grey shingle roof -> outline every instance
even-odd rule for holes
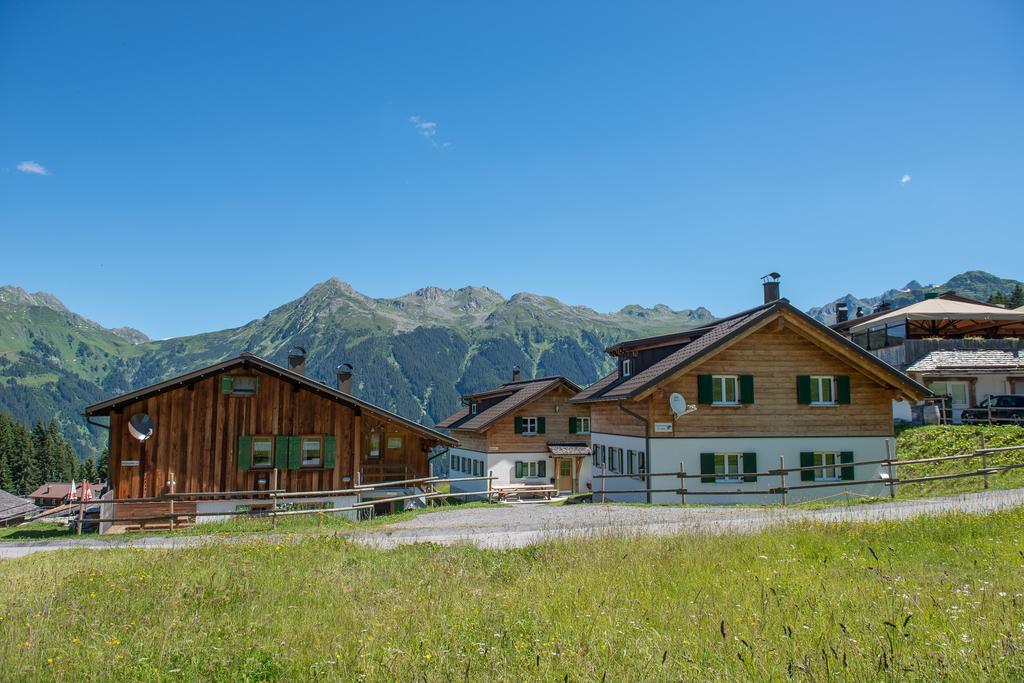
[[[38,510],[37,506],[30,501],[16,496],[0,489],[0,522],[7,520],[15,519],[32,514]]]
[[[938,350],[930,352],[907,368],[907,372],[924,372],[946,370],[990,370],[1024,371],[1024,357],[1018,352],[1003,350]]]

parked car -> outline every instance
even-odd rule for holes
[[[963,410],[960,420],[965,424],[987,424],[991,418],[991,423],[1024,425],[1024,396],[1018,395],[996,395],[980,402],[977,407]]]

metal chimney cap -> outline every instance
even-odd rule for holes
[[[348,363],[344,363],[336,367],[337,373],[350,373],[354,370],[352,364]]]

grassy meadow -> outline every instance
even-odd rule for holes
[[[280,544],[263,541],[172,551],[148,550],[62,551],[0,562],[0,668],[6,680],[103,679],[132,680],[524,680],[834,679],[855,680],[1021,679],[1024,671],[1024,510],[981,516],[954,515],[896,523],[793,526],[749,536],[643,538],[553,542],[524,549],[497,551],[467,547],[408,546],[382,552],[332,537],[300,537]]]

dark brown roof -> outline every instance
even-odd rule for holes
[[[842,345],[865,361],[880,369],[896,384],[913,389],[915,394],[926,396],[930,394],[928,390],[905,374],[877,358],[838,333],[794,307],[785,298],[718,321],[712,325],[701,328],[702,334],[691,342],[640,372],[630,377],[618,379],[615,372],[572,399],[573,402],[607,401],[629,399],[641,393],[669,376],[676,373],[729,343],[744,331],[785,311],[796,316],[831,337],[832,341]],[[672,344],[674,340],[666,338],[666,345]],[[633,343],[628,342],[621,348],[626,348]],[[650,339],[638,341],[649,343]]]
[[[504,392],[509,393],[507,397],[475,415],[470,415],[470,409],[466,407],[438,423],[438,427],[469,431],[483,431],[503,416],[541,396],[557,386],[564,385],[575,394],[580,391],[580,387],[569,379],[561,376],[554,376],[507,383],[497,390],[467,395],[465,399],[475,399]]]
[[[71,490],[71,486],[70,482],[49,482],[43,484],[27,496],[26,498],[44,500],[62,500],[68,497]],[[104,487],[104,482],[88,483],[88,485],[96,498]],[[79,496],[83,495],[85,482],[80,481],[76,483],[76,491]]]
[[[86,417],[108,415],[111,411],[131,403],[209,378],[236,367],[252,367],[326,397],[344,404],[382,416],[447,445],[457,445],[457,440],[387,410],[304,376],[249,353],[244,353],[238,356],[204,368],[131,392],[126,393],[85,408]]]

